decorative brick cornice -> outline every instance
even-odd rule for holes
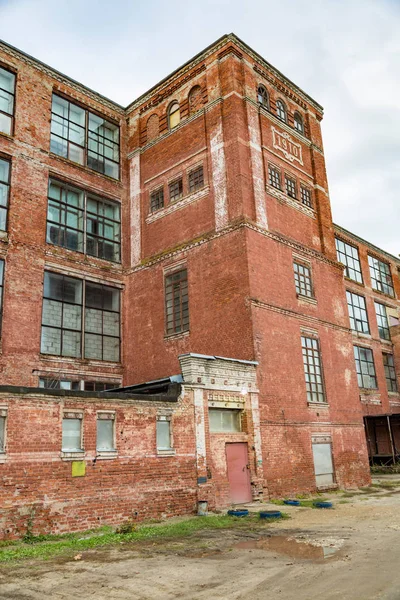
[[[267,184],[266,189],[267,193],[272,196],[276,198],[279,202],[284,203],[314,219],[316,218],[316,213],[312,208],[308,207],[300,202],[293,199],[288,196],[283,192]]]
[[[230,55],[236,56],[237,58],[242,59],[243,55],[234,45],[230,45],[223,49],[223,51],[218,54],[218,59],[220,60]]]
[[[253,67],[254,71],[256,72],[269,82],[274,88],[292,100],[300,106],[306,111],[308,107],[307,104],[290,89],[282,83],[275,77],[272,76],[256,64]]]
[[[371,254],[375,253],[377,258],[382,258],[382,256],[386,257],[387,259],[396,263],[400,268],[400,259],[397,257],[374,245],[362,238],[340,226],[334,223],[333,225],[334,229],[336,235],[344,241],[349,241],[354,244],[354,243],[364,245],[371,250]]]

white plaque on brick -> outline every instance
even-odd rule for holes
[[[282,152],[286,159],[292,162],[297,161],[303,166],[302,151],[301,145],[294,141],[290,135],[286,132],[279,131],[272,126],[273,143],[273,147],[278,150]]]

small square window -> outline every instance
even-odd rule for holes
[[[154,212],[164,207],[164,192],[163,188],[159,188],[158,190],[153,191],[150,195],[150,208],[151,212]]]
[[[193,192],[204,187],[204,177],[203,166],[200,166],[194,170],[189,173],[189,192]]]
[[[82,418],[74,418],[64,417],[62,423],[62,451],[67,452],[82,452]]]
[[[176,201],[182,197],[183,195],[183,183],[181,178],[169,184],[169,196],[170,202],[172,202]]]
[[[166,417],[158,417],[156,424],[156,434],[157,450],[169,450],[172,448],[171,443],[171,424],[170,420]]]
[[[102,452],[110,452],[115,450],[115,437],[114,433],[115,429],[114,427],[115,417],[114,413],[98,413],[97,418],[97,434],[96,447],[97,451]]]

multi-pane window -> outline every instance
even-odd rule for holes
[[[171,422],[169,418],[165,416],[158,416],[156,423],[156,440],[157,450],[171,450]]]
[[[200,166],[190,172],[189,175],[189,192],[193,192],[204,187],[204,177],[203,166]]]
[[[189,314],[188,291],[187,269],[181,270],[165,277],[165,295],[166,317],[166,333],[169,334],[184,332],[189,330]]]
[[[96,392],[105,391],[118,388],[120,384],[101,381],[92,381],[74,380],[49,377],[39,377],[39,387],[47,389],[59,389],[77,391],[92,391]]]
[[[374,301],[375,307],[377,320],[379,335],[381,339],[390,340],[390,332],[388,319],[387,315],[386,306],[380,303]]]
[[[303,359],[304,370],[307,394],[307,400],[310,402],[325,402],[325,396],[321,358],[318,339],[302,336],[301,338]]]
[[[119,127],[97,115],[53,93],[51,128],[51,142],[50,146],[51,152],[116,179],[119,179]]]
[[[62,451],[67,452],[82,452],[82,417],[79,415],[71,416],[64,416],[62,423]]]
[[[176,201],[182,197],[183,195],[183,185],[182,178],[180,178],[170,183],[169,184],[169,196],[170,202],[172,202]]]
[[[0,158],[0,231],[6,231],[7,223],[7,216],[9,199],[10,181],[10,165],[9,161]]]
[[[296,183],[296,182],[293,178],[286,176],[285,175],[286,187],[286,191],[288,196],[295,199],[297,198]]]
[[[387,386],[388,392],[396,392],[398,391],[396,374],[395,370],[393,354],[383,353],[383,360],[385,375]]]
[[[368,260],[371,278],[372,288],[378,291],[382,292],[391,296],[395,296],[394,295],[393,283],[389,264],[369,255]]]
[[[110,390],[118,388],[120,384],[100,381],[84,381],[82,382],[83,390],[85,391],[89,391],[98,392]]]
[[[176,127],[180,122],[180,107],[178,103],[179,102],[173,102],[169,109],[168,115],[168,119],[169,129],[172,129]]]
[[[107,412],[99,412],[97,415],[97,426],[96,449],[99,452],[110,452],[115,451],[115,429],[114,425],[115,421],[115,413]]]
[[[309,207],[312,208],[312,199],[311,190],[308,188],[302,185],[300,185],[300,189],[301,201],[304,205]]]
[[[2,321],[3,305],[3,297],[4,277],[4,260],[0,260],[0,336],[1,334]]]
[[[47,242],[104,259],[116,262],[120,262],[120,208],[118,204],[98,197],[66,184],[50,179],[49,186],[47,228]]]
[[[119,361],[119,331],[119,290],[111,287],[84,281],[50,272],[45,272],[43,302],[41,346],[41,353],[70,357],[104,360],[115,362]]]
[[[272,165],[268,165],[269,180],[269,184],[273,187],[280,190],[281,188],[280,173],[279,169],[278,169]]]
[[[162,187],[156,190],[155,190],[150,193],[150,212],[154,212],[164,207],[164,191]]]
[[[210,432],[239,432],[242,430],[241,425],[241,411],[239,410],[209,408],[209,422]]]
[[[370,330],[369,325],[365,299],[364,297],[350,291],[346,291],[347,300],[350,322],[351,330],[359,332],[369,334]]]
[[[13,130],[13,120],[15,96],[15,74],[1,67],[0,68],[0,132],[11,135]]]
[[[304,127],[302,118],[300,114],[296,112],[295,111],[294,118],[294,128],[299,132],[303,134],[304,132]]]
[[[5,451],[5,445],[6,425],[6,417],[7,413],[5,409],[1,410],[0,408],[0,453],[4,453]]]
[[[265,108],[269,110],[269,97],[268,93],[264,87],[260,85],[257,91],[257,95],[258,103],[264,107]]]
[[[281,121],[286,122],[287,122],[287,117],[286,108],[284,104],[281,100],[277,100],[276,104],[277,116]]]
[[[311,269],[304,264],[293,262],[294,269],[294,273],[296,292],[301,295],[309,297],[313,297],[313,291],[311,273]]]
[[[354,346],[354,352],[358,384],[360,388],[371,389],[377,389],[377,381],[372,350],[364,347]]]
[[[342,263],[345,267],[345,276],[359,283],[363,282],[359,257],[358,250],[357,248],[335,237],[338,262]]]

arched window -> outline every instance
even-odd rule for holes
[[[268,93],[264,87],[260,85],[257,91],[258,103],[267,109],[269,109],[269,97]]]
[[[172,129],[176,127],[180,122],[180,110],[179,103],[175,101],[171,104],[171,105],[168,112],[168,121],[169,129]]]
[[[147,141],[150,141],[158,137],[159,133],[159,119],[157,115],[156,114],[152,114],[149,118],[147,122]]]
[[[294,115],[294,128],[299,132],[302,134],[304,133],[304,129],[303,120],[301,116],[298,112],[295,112]]]
[[[287,121],[287,114],[285,105],[282,101],[278,99],[276,103],[277,115],[278,118],[282,121],[286,123]]]
[[[188,97],[189,103],[189,113],[190,115],[194,114],[201,109],[203,105],[203,101],[201,88],[198,84],[191,89]]]

